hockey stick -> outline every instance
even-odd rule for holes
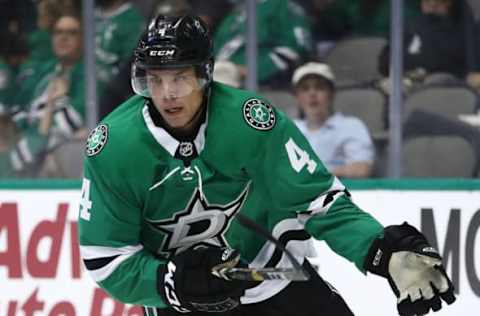
[[[212,268],[212,274],[228,280],[234,279],[252,281],[279,280],[283,280],[304,281],[309,280],[310,274],[305,270],[291,253],[290,251],[264,228],[259,225],[252,220],[242,214],[238,213],[236,217],[241,225],[246,228],[262,236],[275,245],[275,247],[284,252],[289,259],[293,267],[291,268],[250,268],[228,267],[221,265],[216,266]]]

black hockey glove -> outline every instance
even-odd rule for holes
[[[179,312],[191,312],[195,311],[206,312],[224,312],[236,308],[240,302],[240,298],[244,293],[248,283],[244,281],[222,279],[212,274],[212,267],[216,266],[220,264],[227,266],[240,266],[240,255],[238,251],[228,248],[210,247],[208,248],[201,248],[194,250],[187,250],[175,256],[168,262],[164,265],[161,265],[158,270],[158,291],[166,303]]]
[[[429,310],[438,311],[441,307],[441,299],[450,304],[455,301],[453,286],[442,265],[441,257],[437,251],[430,246],[424,235],[406,222],[401,225],[388,226],[384,230],[384,236],[375,240],[369,250],[364,266],[367,271],[387,278],[393,290],[398,298],[397,307],[400,315],[405,316],[426,314]]]

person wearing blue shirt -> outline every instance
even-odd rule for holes
[[[305,136],[326,167],[334,174],[339,177],[362,178],[370,176],[375,156],[373,143],[366,126],[361,120],[355,117],[346,116],[333,110],[333,102],[335,91],[334,75],[328,65],[314,62],[310,62],[296,69],[292,78],[295,96],[302,118],[294,121]]]

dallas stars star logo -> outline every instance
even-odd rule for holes
[[[100,124],[89,134],[86,145],[85,152],[87,156],[93,156],[97,154],[102,150],[106,143],[108,138],[108,129],[107,125],[103,124]]]
[[[234,201],[224,205],[219,205],[209,204],[206,200],[202,199],[198,188],[193,194],[186,208],[182,211],[175,213],[172,218],[166,220],[148,222],[156,229],[167,235],[162,244],[160,252],[170,257],[192,247],[203,246],[213,246],[222,247],[229,246],[224,234],[227,230],[235,214],[239,212],[247,196],[249,184]]]
[[[261,122],[265,122],[266,121],[265,117],[268,117],[268,112],[266,112],[264,108],[260,106],[255,106],[257,107],[253,107],[253,115],[254,119]]]
[[[264,102],[258,99],[249,99],[244,103],[243,110],[243,115],[246,122],[252,127],[256,129],[265,131],[273,128],[275,124],[276,119],[274,111],[271,105]]]

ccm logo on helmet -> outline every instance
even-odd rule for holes
[[[169,49],[165,50],[152,50],[149,52],[149,56],[173,56],[175,54],[175,50],[173,49]]]

